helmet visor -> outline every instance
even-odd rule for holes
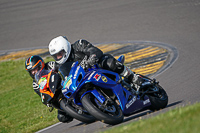
[[[34,78],[35,74],[40,70],[40,66],[36,67],[34,69],[28,70],[27,70],[32,78]]]
[[[62,50],[57,53],[53,55],[53,57],[55,60],[56,61],[60,61],[66,54],[65,50]]]

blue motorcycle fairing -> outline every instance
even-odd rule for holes
[[[117,83],[114,84],[116,85],[110,86],[115,88],[116,89],[112,92],[118,97],[116,98],[121,100],[119,100],[120,104],[120,105],[123,111],[124,105],[125,107],[126,102],[128,99],[130,95],[132,95],[129,91],[122,87],[121,84]],[[95,89],[87,91],[83,94],[82,93],[81,99],[85,94],[90,93],[92,93],[103,105],[103,103],[105,100],[104,96],[101,94]],[[95,84],[98,85],[100,87],[105,87],[103,88],[101,89],[111,89],[109,88],[108,88],[100,84]]]
[[[110,89],[114,93],[118,100],[120,106],[124,114],[124,115],[128,115],[137,111],[147,106],[151,105],[149,98],[146,95],[142,101],[139,96],[134,95],[129,91],[123,87],[119,81],[122,78],[117,73],[99,68],[92,68],[85,72],[83,68],[80,66],[78,66],[78,62],[75,62],[72,67],[68,77],[64,82],[63,85],[62,92],[66,98],[73,98],[74,103],[78,105],[82,106],[81,99],[85,94],[90,93],[94,95],[99,102],[104,103],[106,99],[104,96],[95,89],[86,91],[85,93],[81,95],[81,98],[77,98],[76,95],[83,86],[88,83],[91,83],[103,89]]]
[[[81,66],[78,66],[78,62],[75,62],[72,67],[68,77],[67,78],[63,83],[62,93],[63,93],[66,98],[73,98],[74,102],[74,103],[79,104],[80,100],[81,99],[76,99],[76,94],[83,85],[89,82],[88,81],[89,80],[84,80],[86,79],[92,79],[94,75],[97,81],[98,80],[99,80],[101,76],[98,77],[98,75],[96,71],[98,69],[93,69],[93,71],[88,71],[86,74],[84,70]],[[99,96],[94,94],[99,94],[95,92],[92,92],[92,94],[93,94],[98,97]],[[85,81],[84,83],[83,81]],[[78,87],[79,89],[77,89]],[[100,98],[99,100],[101,100]]]
[[[73,63],[73,64],[71,68],[71,70],[68,77],[67,77],[63,83],[62,93],[63,93],[66,98],[70,98],[73,93],[75,93],[77,86],[77,82],[73,82],[75,81],[79,81],[77,80],[78,76],[76,75],[82,75],[82,74],[84,75],[85,73],[82,67],[78,66],[78,62],[77,62]]]
[[[127,116],[135,112],[140,110],[141,108],[142,106],[143,108],[151,105],[149,98],[146,96],[145,95],[144,100],[141,100],[139,96],[135,96],[135,95],[133,96],[129,91],[124,88],[119,84],[117,85],[119,86],[115,86],[115,90],[113,92],[117,97],[117,98],[119,101],[120,105],[119,105],[121,108],[125,116]],[[96,89],[92,90],[91,90],[84,93],[81,98],[82,100],[82,98],[85,94],[90,93],[94,95],[98,101],[102,103],[102,105],[105,101],[106,100],[102,94],[101,96],[101,92],[100,94]],[[128,101],[129,97],[130,96],[134,97],[133,98],[129,100]]]
[[[134,113],[135,112],[136,112],[142,109],[151,105],[150,100],[147,95],[146,97],[145,95],[144,100],[141,100],[140,97],[136,96],[135,95],[132,99],[127,102],[125,107],[123,111],[124,115],[127,116]]]

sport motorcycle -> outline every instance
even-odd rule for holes
[[[123,122],[124,116],[128,116],[133,114],[139,111],[149,109],[153,111],[161,109],[166,107],[168,103],[168,97],[166,92],[159,84],[155,79],[151,79],[143,75],[139,75],[143,80],[142,84],[139,86],[129,83],[127,79],[123,78],[118,74],[114,72],[100,68],[99,68],[97,64],[85,71],[77,61],[72,66],[69,75],[63,83],[62,93],[67,100],[69,106],[64,109],[71,115],[75,115],[71,112],[75,112],[72,110],[76,110],[77,114],[81,114],[84,112],[88,112],[98,120],[108,124],[114,125]],[[117,60],[124,64],[124,56],[122,54]]]

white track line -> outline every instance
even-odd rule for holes
[[[36,133],[40,133],[48,129],[53,128],[53,127],[58,125],[62,123],[63,122],[59,122],[55,124],[43,129],[38,131],[39,132],[34,132]]]

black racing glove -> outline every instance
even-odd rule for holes
[[[91,54],[87,61],[88,68],[89,68],[95,65],[98,61],[98,60],[95,54],[92,55]]]
[[[84,58],[80,64],[84,70],[88,70],[86,69],[90,68],[95,65],[98,61],[98,59],[97,59],[95,54],[92,55],[91,54],[87,60],[86,57]]]

